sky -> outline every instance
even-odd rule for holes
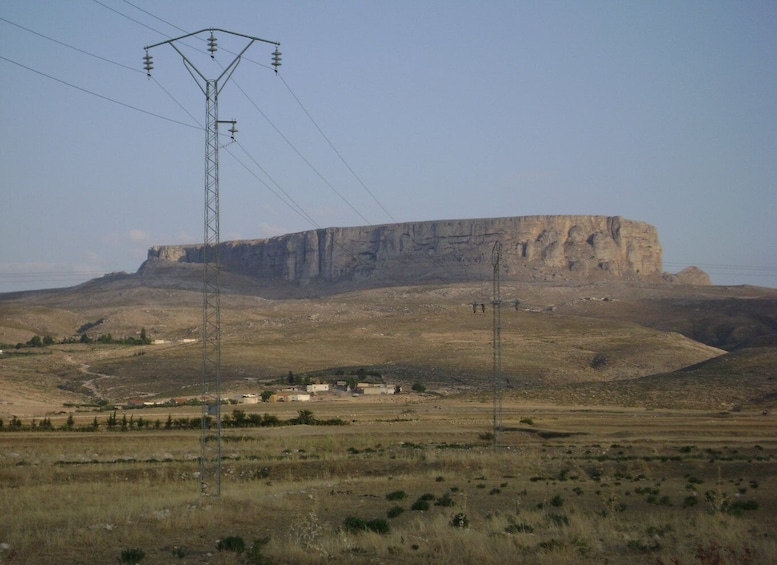
[[[247,45],[234,73],[220,78],[219,120],[236,120],[236,142],[222,134],[219,160],[221,240],[261,238],[318,228],[430,220],[554,214],[617,215],[655,225],[663,248],[664,271],[675,272],[694,264],[709,273],[714,284],[777,285],[777,3],[772,0],[541,0],[293,0],[269,2],[262,0],[0,0],[0,292],[69,286],[115,271],[136,272],[151,245],[202,243],[205,160],[205,95],[170,42],[149,49],[154,67],[149,78],[143,70],[144,47],[217,27],[217,50],[213,60],[206,51],[208,32],[173,42],[205,78],[216,79]],[[270,62],[276,45],[243,36],[278,42],[283,64],[276,75]]]

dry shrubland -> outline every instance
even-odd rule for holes
[[[469,399],[405,395],[384,401],[319,402],[308,405],[320,416],[347,415],[349,426],[289,426],[224,430],[221,497],[201,497],[196,477],[199,433],[164,430],[114,432],[21,431],[0,433],[0,495],[3,501],[0,560],[6,563],[128,563],[142,556],[141,563],[600,563],[773,563],[777,552],[777,472],[777,427],[772,417],[753,412],[723,415],[709,412],[554,407],[507,401],[504,406],[504,429],[495,448],[489,438],[490,405]],[[287,417],[296,407],[267,404],[253,408]],[[245,543],[243,552],[230,551],[236,538]],[[93,416],[84,414],[75,423],[86,425]]]

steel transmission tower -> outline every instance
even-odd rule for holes
[[[494,447],[498,446],[502,429],[502,399],[501,340],[501,296],[500,283],[501,255],[502,247],[500,242],[496,241],[492,250],[493,280],[493,297],[492,301],[493,311],[493,425]]]
[[[163,45],[169,45],[181,56],[184,65],[206,97],[206,143],[204,209],[204,241],[202,250],[203,276],[203,313],[201,335],[202,347],[200,489],[202,495],[220,496],[221,491],[221,339],[220,284],[219,165],[219,124],[231,124],[229,131],[233,139],[236,131],[235,120],[223,121],[218,120],[218,96],[236,68],[243,55],[255,41],[276,45],[272,61],[276,74],[281,60],[277,42],[215,28],[208,28],[151,45],[145,47],[144,66],[149,77],[154,64],[148,50]],[[184,39],[208,32],[207,50],[213,59],[217,50],[216,32],[238,37],[248,41],[242,49],[215,79],[208,78],[184,54],[178,45]]]

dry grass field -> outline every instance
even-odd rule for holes
[[[282,388],[288,375],[329,380],[367,373],[377,381],[403,386],[404,394],[371,399],[343,394],[320,395],[308,403],[267,403],[224,406],[223,413],[268,414],[287,421],[304,408],[320,419],[340,418],[345,426],[287,425],[269,428],[224,428],[222,496],[205,498],[198,491],[199,430],[164,429],[168,418],[198,418],[200,407],[120,408],[133,398],[157,402],[200,393],[200,344],[183,341],[198,338],[201,296],[195,291],[121,277],[70,289],[0,296],[0,563],[26,564],[175,563],[516,563],[777,564],[777,291],[747,287],[691,287],[619,283],[503,285],[502,298],[521,297],[518,309],[506,302],[502,314],[503,430],[493,446],[491,389],[493,352],[491,311],[473,312],[472,302],[489,304],[489,283],[376,289],[314,298],[267,299],[228,278],[222,302],[224,398]],[[160,344],[57,343],[43,347],[14,347],[38,335],[60,340],[84,330],[92,336],[137,337],[143,329]],[[117,416],[135,423],[125,431],[106,429],[115,405]],[[415,383],[425,385],[426,393],[409,392]]]
[[[347,418],[348,426],[292,426],[224,430],[222,496],[201,497],[196,477],[199,433],[168,430],[72,432],[8,432],[0,434],[0,475],[2,563],[129,563],[142,552],[142,563],[730,563],[774,564],[777,552],[777,421],[754,411],[724,414],[701,411],[549,406],[506,399],[498,448],[490,441],[491,404],[466,397],[445,398],[415,393],[374,400],[342,398],[304,404],[319,418]],[[290,418],[302,404],[267,404],[239,408]],[[231,538],[244,540],[246,551],[217,550],[218,541]],[[164,409],[132,411],[134,418],[166,420]],[[349,530],[361,521],[380,525],[379,532]],[[95,416],[80,413],[74,424],[88,426]]]

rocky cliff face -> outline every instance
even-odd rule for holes
[[[320,229],[259,240],[223,242],[220,247],[221,261],[224,269],[265,280],[306,285],[313,283],[331,284],[356,283],[376,286],[430,282],[450,282],[491,280],[492,272],[492,252],[495,242],[502,242],[502,278],[513,280],[574,280],[612,278],[644,278],[662,274],[661,250],[656,229],[650,224],[617,217],[574,215],[562,215],[416,222],[374,226]],[[197,245],[151,247],[141,271],[173,263],[202,263],[203,245]]]

